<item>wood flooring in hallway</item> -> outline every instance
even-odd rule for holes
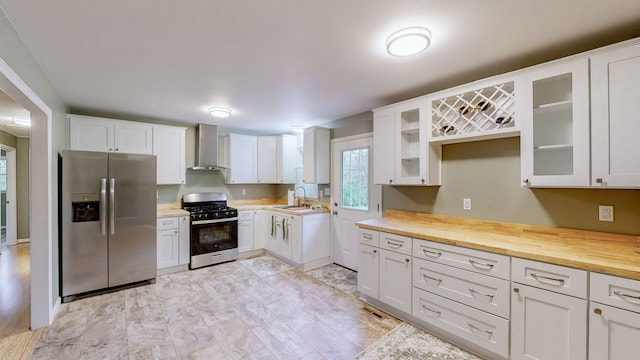
[[[0,256],[0,339],[6,338],[13,334],[29,331],[30,323],[30,254],[28,242],[16,245],[6,247]]]

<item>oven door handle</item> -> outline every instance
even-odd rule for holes
[[[191,225],[202,225],[219,223],[237,221],[238,219],[238,217],[232,217],[234,218],[229,218],[210,220],[202,220],[192,221]]]

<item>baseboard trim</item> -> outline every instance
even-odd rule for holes
[[[28,243],[30,242],[30,238],[24,238],[20,239],[17,239],[17,243]]]

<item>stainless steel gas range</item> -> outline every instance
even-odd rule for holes
[[[191,228],[190,247],[191,260],[189,269],[193,269],[238,259],[238,214],[236,209],[227,206],[227,197],[225,193],[212,192],[210,193],[194,193],[182,195],[183,209],[190,212]]]

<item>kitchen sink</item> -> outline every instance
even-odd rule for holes
[[[293,211],[310,210],[310,207],[304,206],[289,205],[285,205],[283,206],[276,206],[273,208],[280,209],[284,209],[288,210]]]

